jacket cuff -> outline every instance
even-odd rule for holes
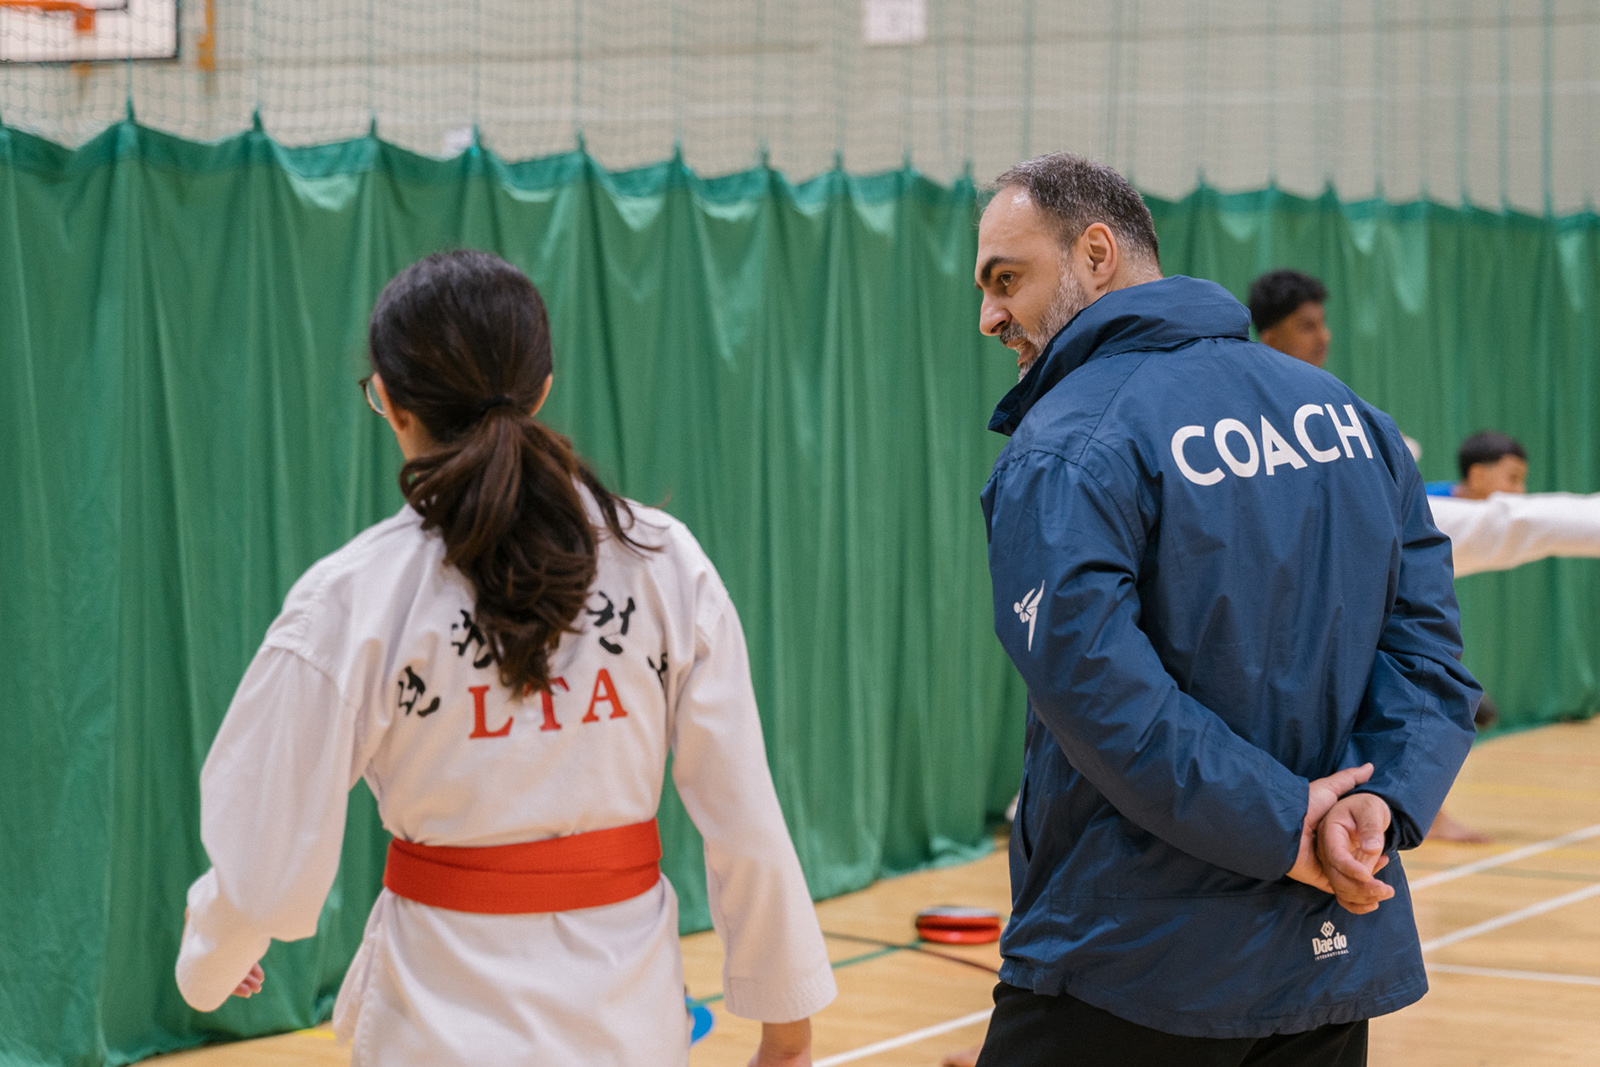
[[[185,1001],[198,1011],[209,1012],[218,1009],[270,947],[271,938],[253,929],[222,895],[214,868],[194,883],[188,894],[189,919],[185,926],[175,972],[177,985]]]
[[[1416,848],[1422,841],[1432,821],[1426,826],[1420,826],[1393,797],[1390,793],[1381,788],[1372,788],[1370,782],[1354,788],[1349,795],[1368,793],[1384,801],[1390,812],[1390,823],[1385,833],[1384,849],[1386,853]]]
[[[740,1017],[766,1023],[794,1022],[814,1015],[834,1000],[838,992],[831,966],[825,966],[802,981],[793,983],[781,983],[771,978],[757,979],[728,978],[725,982],[724,1004],[729,1012]]]

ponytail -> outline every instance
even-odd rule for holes
[[[543,393],[552,365],[547,314],[537,291],[524,275],[500,259],[479,251],[432,255],[398,275],[379,297],[370,328],[370,358],[393,404],[418,417],[437,445],[402,466],[399,487],[428,530],[437,529],[446,547],[445,560],[469,581],[475,594],[475,618],[505,686],[517,693],[535,692],[549,685],[549,657],[583,609],[596,574],[599,541],[606,533],[634,549],[643,549],[623,525],[628,503],[608,490],[563,438],[530,415]],[[597,527],[578,485],[592,496],[601,526]]]

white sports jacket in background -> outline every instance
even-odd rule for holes
[[[1451,539],[1455,575],[1459,577],[1479,572],[1508,569],[1548,557],[1600,557],[1600,494],[1584,495],[1565,493],[1516,494],[1496,493],[1481,501],[1444,496],[1427,497],[1437,527]]]

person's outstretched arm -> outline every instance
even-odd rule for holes
[[[1563,493],[1521,494],[1497,493],[1482,501],[1447,497],[1429,497],[1434,522],[1450,540],[1456,577],[1487,571],[1505,570],[1548,557],[1600,557],[1600,494],[1582,495]]]

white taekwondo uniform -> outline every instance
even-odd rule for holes
[[[669,749],[676,786],[704,841],[711,912],[726,949],[724,991],[729,1012],[770,1023],[811,1016],[833,999],[836,988],[806,886],[770,779],[739,618],[717,574],[688,529],[662,512],[633,504],[635,539],[662,549],[639,554],[606,535],[587,605],[552,657],[550,690],[518,701],[500,683],[475,622],[470,585],[444,561],[444,543],[409,506],[318,563],[297,582],[240,685],[202,771],[202,837],[214,867],[193,884],[176,977],[185,999],[199,1011],[218,1008],[270,943],[312,936],[339,862],[349,789],[364,776],[377,800],[384,826],[399,839],[426,845],[495,847],[647,822],[657,811]],[[339,995],[334,1022],[341,1040],[352,1040],[354,1065],[633,1065],[689,1062],[675,893],[664,876],[653,889],[620,903],[559,913],[477,914],[432,907],[382,891]]]
[[[1541,493],[1537,494],[1493,493],[1485,501],[1443,496],[1427,497],[1436,526],[1451,539],[1454,568],[1457,577],[1485,571],[1503,570],[1548,557],[1600,557],[1600,494]]]

